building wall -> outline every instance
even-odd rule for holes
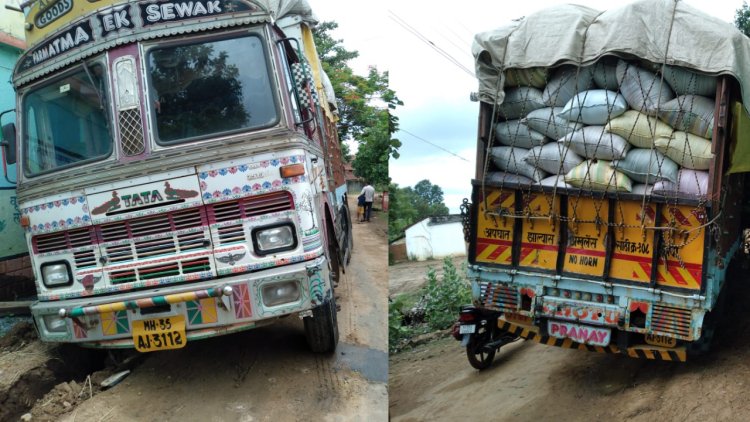
[[[415,259],[420,261],[430,259],[440,259],[449,256],[462,256],[466,254],[466,249],[463,234],[463,228],[460,222],[447,223],[443,224],[429,225],[430,218],[428,218],[406,229],[405,235],[407,254],[410,259]]]
[[[3,4],[0,14],[0,31],[4,32],[19,40],[24,40],[24,17],[23,13],[12,11],[4,7],[5,4],[14,5],[18,6],[19,2],[18,0],[6,0]]]
[[[14,295],[25,295],[27,289],[20,283],[25,279],[30,279],[32,275],[23,231],[19,223],[20,214],[17,207],[15,185],[16,164],[7,166],[7,174],[0,168],[0,240],[0,285],[0,301],[4,298],[12,299]],[[15,94],[11,81],[12,70],[18,57],[21,53],[24,45],[23,38],[23,14],[4,9],[0,16],[0,113],[15,108]],[[3,115],[0,119],[0,124],[4,125],[15,121],[15,113],[11,112]]]
[[[401,239],[397,241],[389,244],[389,263],[396,263],[406,261],[408,260],[408,255],[407,255],[405,239]]]

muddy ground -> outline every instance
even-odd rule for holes
[[[0,343],[0,420],[19,420],[23,414],[30,414],[32,421],[279,421],[341,421],[362,420],[387,421],[387,282],[383,269],[387,264],[387,216],[376,210],[371,222],[354,225],[354,255],[336,293],[340,309],[338,316],[340,343],[334,355],[317,355],[310,352],[305,341],[302,321],[296,317],[285,319],[273,325],[232,335],[190,343],[183,349],[138,355],[136,359],[117,366],[103,355],[75,347],[56,347],[39,343],[31,326],[19,326]],[[129,368],[132,372],[122,381],[106,391],[98,385],[105,377]]]
[[[469,367],[464,350],[452,337],[440,339],[391,356],[389,369],[390,415],[393,421],[439,421],[462,420],[525,421],[555,420],[562,421],[603,420],[626,421],[750,421],[750,401],[746,398],[750,385],[750,306],[750,279],[743,276],[746,270],[734,277],[726,316],[719,329],[712,353],[703,358],[683,363],[643,361],[615,355],[599,354],[552,347],[521,341],[505,346],[500,352],[491,368],[481,372]],[[422,269],[414,263],[404,263],[402,268],[390,271],[391,276],[409,273],[409,264]],[[400,285],[404,280],[391,280],[392,284]]]

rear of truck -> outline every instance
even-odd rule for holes
[[[725,296],[728,267],[741,245],[741,231],[747,115],[740,75],[748,66],[739,59],[732,66],[701,57],[713,39],[733,39],[734,43],[724,43],[722,52],[737,56],[747,49],[747,41],[730,25],[713,20],[679,2],[641,2],[603,13],[576,5],[547,9],[496,31],[477,35],[474,48],[480,85],[480,112],[476,172],[468,214],[469,270],[475,306],[500,313],[499,328],[528,339],[550,345],[651,359],[684,361],[690,352],[703,352],[708,348]],[[701,28],[705,42],[695,44],[691,33]]]

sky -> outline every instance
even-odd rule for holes
[[[470,93],[477,90],[471,46],[474,34],[503,26],[512,20],[556,4],[575,3],[602,10],[631,3],[625,0],[581,0],[575,1],[541,0],[505,1],[495,0],[465,0],[458,2],[439,0],[382,0],[376,3],[351,0],[307,0],[320,21],[336,21],[340,26],[332,34],[346,49],[359,51],[359,57],[349,63],[356,73],[365,75],[369,66],[374,66],[381,72],[388,71],[390,79],[390,86],[404,103],[393,112],[399,119],[400,131],[393,136],[401,141],[400,158],[389,160],[389,171],[392,181],[401,187],[412,186],[425,178],[441,187],[444,193],[444,201],[452,213],[458,213],[462,198],[470,198],[471,184],[475,169],[476,134],[479,104],[470,100]],[[742,0],[682,0],[706,13],[728,22],[733,22],[736,10],[742,6]]]

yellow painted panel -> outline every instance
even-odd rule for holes
[[[700,226],[706,223],[707,219],[705,208],[692,206],[664,206],[662,212],[662,219],[661,226],[671,228],[671,230],[661,230],[662,246],[665,253],[660,256],[657,269],[657,285],[693,289],[701,289],[703,266],[705,234],[705,228]]]
[[[32,25],[31,30],[27,30],[25,34],[26,42],[28,47],[32,47],[50,35],[72,22],[99,9],[107,6],[127,3],[127,0],[101,0],[97,1],[79,0],[56,0],[51,1],[37,1],[31,7],[30,11],[26,17],[26,23]],[[42,28],[38,27],[35,21],[43,24]],[[57,12],[57,10],[64,11],[64,13]],[[36,19],[39,15],[40,19]]]
[[[556,271],[557,260],[559,252],[559,231],[560,223],[559,219],[560,197],[549,194],[528,192],[522,194],[523,201],[522,214],[528,213],[531,218],[524,219],[522,224],[521,247],[519,262],[519,266]]]
[[[614,216],[615,224],[613,250],[609,276],[614,278],[624,280],[646,283],[650,283],[652,271],[653,255],[656,249],[654,243],[655,231],[647,229],[655,226],[657,208],[656,204],[643,204],[637,201],[620,201],[615,205]]]
[[[487,201],[480,200],[478,206],[476,253],[476,261],[480,263],[487,263],[505,265],[512,265],[512,247],[515,219],[499,216],[505,214],[514,214],[515,200],[515,191],[507,189],[487,190]]]
[[[606,247],[605,242],[608,229],[608,221],[609,205],[607,199],[597,199],[581,197],[569,197],[567,210],[568,216],[568,236],[564,259],[563,270],[567,272],[593,276],[603,276],[604,272],[606,256]]]

